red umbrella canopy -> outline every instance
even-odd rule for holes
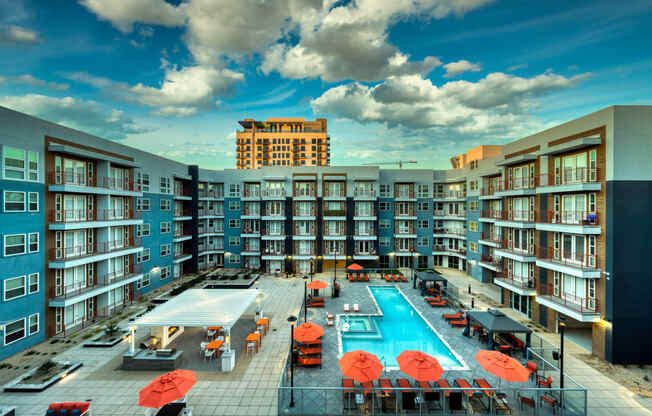
[[[322,289],[327,287],[328,285],[328,283],[319,280],[315,280],[307,284],[307,288],[310,289]]]
[[[355,271],[359,271],[363,270],[363,267],[356,263],[353,263],[347,267],[348,270]]]
[[[527,382],[529,377],[529,371],[513,358],[497,351],[485,350],[480,350],[475,357],[478,363],[488,372],[498,377],[503,380],[513,382]]]
[[[424,381],[433,382],[439,380],[444,373],[443,369],[437,360],[433,357],[420,351],[405,350],[397,357],[397,361],[402,372],[418,381]]]
[[[377,379],[382,374],[383,366],[377,357],[374,355],[361,350],[348,351],[339,361],[343,376],[350,378],[360,383],[365,383]]]
[[[154,408],[159,408],[169,403],[184,397],[196,382],[196,377],[194,371],[188,370],[176,370],[169,373],[156,377],[153,381],[140,391],[139,396],[139,406]]]
[[[304,343],[314,341],[323,336],[324,330],[322,326],[312,323],[308,322],[297,326],[294,330],[294,339],[299,342]]]

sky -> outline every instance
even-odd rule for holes
[[[216,169],[235,167],[235,133],[242,118],[295,117],[328,118],[332,165],[374,164],[402,160],[418,160],[414,168],[450,168],[450,157],[481,144],[503,144],[611,105],[652,105],[652,51],[652,2],[648,0],[612,1],[553,0],[542,2],[483,0],[45,0],[0,0],[0,105],[176,160]]]

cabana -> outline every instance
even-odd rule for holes
[[[491,350],[494,348],[494,333],[508,333],[510,334],[521,333],[526,333],[526,341],[523,350],[523,354],[526,355],[531,342],[531,336],[532,330],[515,321],[507,316],[501,311],[490,309],[486,311],[471,311],[467,313],[466,326],[463,335],[470,336],[471,320],[475,321],[485,329],[488,333],[488,349]]]
[[[224,289],[220,290],[200,289],[188,289],[165,303],[158,306],[133,323],[131,341],[131,355],[135,354],[135,346],[134,333],[135,327],[149,327],[153,336],[160,337],[161,348],[165,348],[171,341],[182,333],[184,327],[200,327],[221,326],[225,331],[225,351],[222,355],[222,371],[232,371],[235,365],[235,353],[231,350],[230,339],[230,330],[260,294],[257,289]],[[172,337],[168,337],[171,327],[177,328]]]
[[[421,295],[423,296],[425,295],[426,285],[427,282],[433,282],[433,285],[438,282],[442,282],[443,290],[446,290],[447,286],[447,279],[440,274],[436,272],[431,270],[425,271],[417,271],[416,275],[416,279],[421,282]]]

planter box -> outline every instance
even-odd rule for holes
[[[129,331],[121,330],[118,330],[114,336],[116,338],[112,341],[99,341],[107,333],[103,332],[82,345],[87,348],[105,348],[112,347],[118,344],[125,339],[129,335]]]
[[[33,369],[9,383],[5,385],[3,390],[6,392],[41,392],[53,385],[66,376],[81,367],[84,364],[80,362],[55,362],[60,365],[70,365],[70,367],[60,372],[41,384],[20,384],[22,380],[32,376],[39,369],[37,368]]]

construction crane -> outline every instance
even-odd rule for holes
[[[401,168],[402,170],[403,164],[416,164],[417,162],[418,161],[410,160],[403,160],[399,161],[386,162],[376,163],[368,163],[364,165],[398,165],[400,170]]]

